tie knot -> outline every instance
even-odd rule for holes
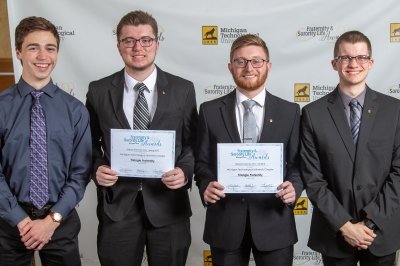
[[[358,103],[359,104],[357,99],[355,98],[354,98],[350,101],[349,105],[354,108],[354,107],[358,107]]]
[[[38,100],[43,94],[45,92],[41,91],[35,91],[37,90],[33,91],[32,90],[31,94],[34,98]]]
[[[139,83],[141,82],[137,83],[135,86],[135,90],[136,89],[140,92],[142,92],[147,88],[145,84],[143,83]]]
[[[253,100],[246,100],[242,102],[243,105],[246,110],[251,110],[256,104],[257,103]]]

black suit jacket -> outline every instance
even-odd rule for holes
[[[314,206],[309,241],[309,246],[313,249],[329,256],[338,257],[346,257],[357,251],[345,242],[339,231],[340,227],[348,221],[358,222],[364,218],[366,213],[378,227],[376,231],[377,236],[369,250],[375,255],[382,256],[395,252],[400,246],[400,101],[367,88],[364,105],[357,149],[353,142],[340,94],[337,87],[333,92],[303,108],[301,152],[302,164],[302,174],[308,195]]]
[[[175,150],[175,166],[180,167],[188,179],[187,185],[182,188],[175,190],[168,189],[159,179],[144,179],[124,177],[120,177],[118,181],[114,186],[107,188],[98,186],[99,211],[104,213],[111,219],[117,221],[123,219],[134,203],[138,190],[139,183],[143,181],[143,196],[146,212],[151,223],[157,227],[173,223],[191,216],[191,211],[187,188],[191,187],[191,182],[194,169],[194,157],[192,145],[195,141],[196,127],[198,117],[193,83],[189,81],[165,72],[157,67],[157,79],[156,83],[158,96],[156,110],[149,129],[154,130],[172,130],[176,131]],[[86,104],[90,114],[93,145],[93,179],[95,180],[95,172],[100,165],[110,165],[110,128],[129,129],[130,127],[123,109],[124,69],[107,77],[90,83]]]
[[[297,241],[297,236],[294,218],[293,210],[285,205],[282,201],[273,194],[226,194],[225,198],[207,207],[204,235],[204,241],[214,247],[226,249],[235,249],[239,247],[243,238],[246,226],[247,213],[249,214],[252,237],[257,249],[262,251],[278,249],[292,245]],[[241,143],[235,115],[236,92],[232,91],[229,95],[201,104],[200,111],[195,177],[196,183],[199,188],[200,196],[203,201],[203,194],[209,182],[217,180],[217,143]],[[267,92],[265,106],[265,115],[260,139],[260,143],[283,143],[285,151],[284,157],[286,161],[284,179],[292,182],[295,188],[297,198],[301,193],[303,187],[299,174],[299,158],[298,154],[300,113],[299,106],[276,97]]]

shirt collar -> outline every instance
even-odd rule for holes
[[[18,91],[21,97],[24,97],[29,94],[36,89],[32,87],[32,86],[25,81],[24,81],[22,77],[21,77],[18,83]],[[53,83],[54,82],[50,79],[49,83],[42,88],[40,90],[44,92],[46,94],[51,97],[53,97],[57,89],[57,86]]]
[[[264,88],[261,92],[252,99],[250,100],[254,100],[259,106],[264,107],[266,94],[266,89]],[[243,101],[248,100],[250,99],[248,98],[238,90],[236,89],[236,100],[238,105],[240,105]]]
[[[344,93],[339,89],[339,94],[342,100],[343,104],[345,107],[349,105],[350,101],[353,99],[357,99],[358,102],[363,108],[364,104],[366,91],[366,89],[361,93],[357,96],[353,98],[350,96]]]
[[[155,88],[157,77],[157,68],[154,68],[154,69],[152,72],[145,80],[141,81],[143,83],[144,83],[149,91],[152,92]],[[137,83],[139,83],[140,81],[135,80],[135,79],[128,74],[126,70],[124,71],[125,83],[125,90],[127,90],[128,91],[133,89]]]

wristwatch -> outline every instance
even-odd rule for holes
[[[371,219],[367,218],[365,218],[364,221],[365,226],[372,230],[375,230],[377,226],[376,225]]]
[[[51,211],[50,214],[51,219],[52,217],[53,222],[60,223],[62,222],[62,216],[61,214],[57,212]]]

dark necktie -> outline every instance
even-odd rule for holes
[[[47,144],[46,123],[43,109],[39,99],[43,93],[42,91],[33,91],[31,93],[34,99],[31,111],[30,146],[30,151],[31,163],[30,167],[31,171],[30,176],[30,199],[33,205],[40,209],[49,201],[48,184],[48,176],[47,153]]]
[[[362,110],[360,105],[357,100],[358,99],[352,99],[350,103],[349,102],[350,110],[350,124],[352,137],[355,144],[357,143],[359,134],[361,120],[361,116]]]
[[[242,102],[243,105],[245,110],[243,118],[243,142],[246,143],[256,143],[257,141],[257,130],[256,119],[254,114],[251,109],[255,106],[256,102],[252,100],[246,100]]]
[[[137,83],[134,89],[136,89],[139,91],[137,99],[134,108],[133,129],[137,129],[144,130],[148,129],[150,125],[150,116],[148,106],[146,99],[144,95],[144,90],[147,88],[145,84],[141,83]]]

